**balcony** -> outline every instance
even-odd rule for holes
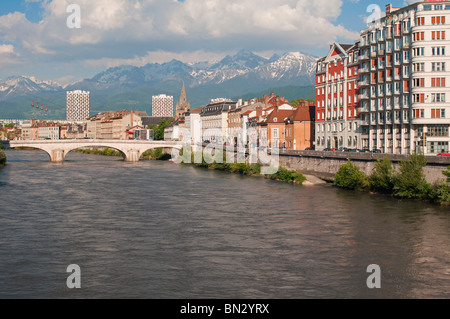
[[[401,51],[402,50],[401,46],[395,46],[394,49],[394,51]]]
[[[358,109],[360,113],[369,113],[369,108],[367,107],[361,107]]]
[[[403,47],[404,50],[408,50],[410,47],[410,43],[405,43],[404,42]]]
[[[390,40],[394,37],[392,37],[392,33],[386,33],[386,40]]]
[[[367,60],[370,59],[368,55],[366,54],[361,55],[359,57],[359,61]]]
[[[393,78],[391,76],[387,76],[386,78],[386,82],[392,82]]]
[[[369,73],[370,71],[368,67],[366,65],[366,67],[359,69],[359,72],[360,74],[365,73]]]
[[[406,28],[403,30],[403,34],[410,34],[410,28]]]
[[[377,57],[377,52],[371,52],[370,56],[372,57],[370,58],[374,58]]]
[[[392,96],[392,91],[388,90],[386,93],[386,96]]]
[[[367,39],[362,39],[360,43],[361,48],[362,47],[366,47],[370,46],[369,40],[368,42]]]
[[[401,80],[401,76],[399,75],[395,75],[394,78],[395,81],[397,81]]]
[[[360,87],[367,86],[369,86],[370,85],[368,81],[366,80],[362,81],[360,81],[359,84]]]
[[[379,50],[378,54],[381,55],[385,55],[385,50]]]
[[[359,97],[360,100],[365,100],[369,99],[369,95],[366,93],[364,94],[360,94]]]
[[[383,70],[385,67],[385,63],[380,63],[379,62],[378,67],[379,70]]]

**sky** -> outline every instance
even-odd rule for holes
[[[391,3],[396,7],[403,7],[414,0],[394,0],[385,2],[368,0],[174,0],[0,0],[0,79],[18,75],[27,75],[64,84],[68,84],[90,77],[111,67],[122,65],[142,66],[148,63],[163,63],[175,59],[185,62],[216,61],[243,48],[265,57],[295,51],[320,57],[326,55],[330,44],[335,42],[351,44],[358,39],[359,31],[366,27],[365,19],[372,14],[366,10],[370,4],[378,4],[383,12],[386,4]],[[73,3],[79,7],[79,20],[75,19],[76,10],[67,10]],[[78,20],[80,28],[73,27]]]

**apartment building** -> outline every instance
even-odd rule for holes
[[[89,117],[90,109],[90,92],[86,91],[76,90],[74,91],[68,91],[66,95],[67,95],[67,105],[66,103],[67,111],[67,121],[75,122],[76,121],[85,121]]]
[[[356,148],[362,148],[361,137],[361,123],[359,111],[359,90],[360,70],[358,41],[352,45],[348,45],[335,43],[331,45],[328,55],[318,60],[316,74],[316,102],[315,131],[316,139],[314,142],[316,150],[322,150],[326,148],[337,148],[341,147]]]
[[[360,41],[361,54],[360,58],[361,68],[361,111],[363,130],[363,145],[372,149],[380,149],[385,153],[406,154],[417,152],[432,155],[449,149],[450,101],[450,93],[448,88],[450,61],[450,30],[448,26],[450,22],[450,1],[425,1],[402,8],[394,8],[390,5],[386,6],[386,16],[366,30],[362,31]]]
[[[207,106],[203,107],[200,113],[200,116],[202,124],[202,132],[203,140],[217,143],[221,144],[227,141],[228,116],[228,112],[236,108],[236,103],[230,100],[224,99],[214,99]]]
[[[173,117],[174,115],[174,111],[173,104],[174,106],[173,96],[168,96],[164,94],[160,94],[162,95],[152,96],[152,116],[155,117]]]
[[[86,125],[87,135],[88,138],[97,139],[113,139],[124,140],[129,139],[130,134],[126,133],[128,129],[138,126],[142,126],[142,117],[149,117],[145,112],[123,110],[123,111],[100,113],[89,118]]]

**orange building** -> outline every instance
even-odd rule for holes
[[[274,148],[280,148],[290,150],[304,150],[308,148],[311,148],[314,140],[314,118],[315,106],[306,103],[293,110],[282,110],[275,108],[268,116],[264,123],[261,123],[261,129],[266,131],[268,146]]]
[[[295,110],[293,115],[286,123],[286,132],[285,136],[286,144],[286,149],[291,150],[304,150],[308,148],[312,148],[314,139],[314,120],[315,106],[307,104],[303,106],[300,106]]]

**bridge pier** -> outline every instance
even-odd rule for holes
[[[140,158],[140,154],[139,150],[130,150],[125,153],[126,156],[125,161],[130,162],[139,162]]]
[[[52,150],[50,153],[51,162],[64,162],[65,156],[65,151],[63,150]]]

